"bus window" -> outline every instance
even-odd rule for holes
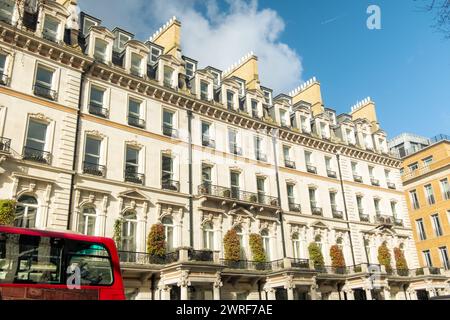
[[[72,241],[67,241],[66,243],[68,255],[67,266],[68,266],[67,275],[69,277],[75,268],[79,268],[81,277],[80,282],[81,286],[109,286],[113,284],[113,272],[111,260],[108,251],[102,245]]]
[[[61,281],[62,243],[61,239],[14,234],[0,234],[0,283],[51,284],[59,284]]]

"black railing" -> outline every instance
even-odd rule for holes
[[[213,148],[215,148],[216,144],[215,145],[215,140],[214,140],[207,136],[202,136],[202,146]]]
[[[178,138],[178,130],[174,128],[172,127],[174,126],[164,125],[162,127],[163,136],[164,135],[169,137]]]
[[[142,174],[137,172],[133,169],[125,169],[124,173],[125,177],[125,181],[128,182],[132,183],[139,184],[143,185],[145,181],[145,174]]]
[[[0,137],[0,152],[9,153],[10,151],[11,139]]]
[[[389,189],[394,189],[395,190],[396,189],[396,185],[393,183],[389,181],[388,180],[387,185]]]
[[[432,275],[439,275],[441,274],[441,270],[440,268],[432,267],[427,268],[429,269],[429,273]]]
[[[267,155],[263,153],[259,152],[257,152],[256,155],[256,160],[260,161],[267,162]]]
[[[210,250],[196,250],[190,249],[189,252],[189,259],[190,261],[209,262],[213,262],[214,260],[214,252]]]
[[[327,176],[331,178],[337,178],[337,174],[336,171],[331,170],[327,170]]]
[[[266,271],[271,271],[272,269],[272,263],[270,262],[259,262],[243,260],[238,261],[222,259],[221,258],[220,263],[228,268],[233,269],[251,270]]]
[[[100,106],[94,104],[90,104],[89,107],[89,113],[100,117],[107,118],[109,117],[109,110]]]
[[[10,78],[5,74],[1,73],[0,76],[0,85],[8,86],[9,84]]]
[[[380,186],[380,181],[377,179],[371,178],[371,184],[374,186]]]
[[[261,194],[244,191],[237,188],[230,188],[213,185],[207,184],[203,184],[198,187],[198,191],[199,195],[209,195],[215,197],[225,198],[251,203],[258,203],[264,205],[277,207],[279,206],[277,198]]]
[[[406,269],[388,269],[387,268],[386,273],[391,276],[404,277],[409,277],[410,275],[410,270]]]
[[[365,222],[370,222],[370,216],[368,214],[364,214],[362,211],[362,209],[358,210],[360,211],[359,213],[360,221]]]
[[[336,206],[332,205],[332,212],[333,218],[339,219],[343,219],[343,211],[338,210]]]
[[[285,167],[293,169],[296,169],[296,165],[294,161],[289,160],[285,160]]]
[[[118,251],[119,259],[120,263],[129,263],[145,265],[145,264],[149,264],[149,259],[150,255],[147,253],[136,252],[122,251]]]
[[[315,174],[317,174],[317,168],[314,166],[310,165],[306,165],[307,171],[307,172]]]
[[[51,160],[51,153],[49,152],[44,151],[36,149],[29,147],[24,147],[23,155],[23,159],[41,163],[50,164]]]
[[[363,180],[362,176],[356,175],[354,173],[353,177],[355,182],[362,183],[363,181]]]
[[[289,207],[289,211],[294,212],[301,212],[301,205],[299,204],[290,202],[289,204],[288,202]]]
[[[376,213],[375,220],[376,222],[381,224],[388,225],[393,225],[394,223],[393,219],[394,220],[392,216],[377,214]]]
[[[346,267],[339,267],[325,266],[321,266],[319,267],[315,267],[315,269],[318,273],[323,274],[340,275],[344,275],[348,273],[348,268]]]
[[[317,216],[321,216],[323,215],[323,211],[322,208],[318,207],[317,208],[317,203],[314,201],[313,200],[310,204],[311,206],[311,210],[312,214]]]
[[[105,176],[106,168],[107,167],[102,165],[90,163],[88,162],[84,162],[83,165],[83,173],[86,174],[97,176],[101,176],[101,177]]]
[[[242,148],[237,146],[236,144],[230,144],[229,149],[230,147],[230,153],[234,154],[235,155],[242,155]]]
[[[45,86],[37,84],[35,84],[34,87],[34,94],[41,97],[55,101],[56,99],[57,101],[57,92]]]
[[[291,267],[294,268],[306,269],[310,269],[309,259],[290,258],[291,263]]]
[[[145,128],[145,120],[135,116],[129,115],[128,116],[128,124],[132,126],[134,126],[140,128]]]
[[[179,181],[174,180],[170,179],[162,179],[161,181],[161,185],[162,189],[166,190],[177,191],[177,192],[180,191],[180,185]]]
[[[404,224],[403,225],[403,221],[402,219],[394,218],[394,225],[397,226],[403,226]]]

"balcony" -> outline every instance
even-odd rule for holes
[[[26,160],[42,163],[46,164],[50,164],[51,160],[51,153],[36,149],[28,147],[24,147],[23,155],[23,159]]]
[[[7,138],[0,137],[0,152],[6,153],[10,153],[10,148],[11,140]]]
[[[287,205],[289,205],[289,211],[291,212],[295,212],[300,213],[301,211],[301,205],[296,203],[291,202]]]
[[[89,113],[103,118],[108,118],[109,116],[109,110],[106,108],[104,108],[101,106],[96,105],[91,103],[89,106]]]
[[[307,171],[308,172],[313,174],[317,174],[317,168],[314,166],[308,164],[306,165]]]
[[[212,139],[208,136],[203,135],[202,138],[202,146],[211,148],[215,148],[216,146],[215,140]]]
[[[313,215],[318,216],[323,216],[323,212],[322,208],[318,207],[317,206],[316,202],[311,202],[311,211]]]
[[[45,86],[37,84],[35,84],[34,87],[34,94],[37,96],[45,98],[51,100],[56,101],[57,99],[57,92]]]
[[[9,85],[10,79],[7,75],[2,73],[1,75],[0,73],[0,85],[7,86]]]
[[[364,214],[364,212],[362,208],[361,208],[358,210],[359,212],[360,221],[365,222],[370,222],[370,216],[368,214]]]
[[[137,127],[142,129],[145,128],[145,120],[144,120],[140,118],[135,116],[129,115],[128,118],[128,124],[131,126]]]
[[[333,205],[332,206],[332,212],[333,218],[338,219],[343,219],[343,212],[339,210],[337,210],[337,206]]]
[[[354,181],[359,183],[363,183],[363,179],[362,176],[361,176],[354,174],[353,177]]]
[[[243,191],[238,188],[230,188],[207,184],[203,184],[198,187],[198,195],[206,195],[219,198],[224,198],[249,203],[275,207],[279,206],[277,198],[261,194],[254,193]]]
[[[238,261],[222,259],[219,262],[227,268],[232,269],[250,270],[265,271],[271,271],[272,269],[272,263],[270,262],[259,262],[244,260],[240,260]]]
[[[106,172],[106,166],[85,162],[83,164],[83,173],[95,176],[104,177]]]
[[[394,225],[396,226],[403,227],[404,225],[403,221],[402,219],[394,218]]]
[[[118,251],[119,259],[121,263],[128,264],[132,264],[145,265],[149,264],[162,265],[170,264],[179,261],[179,252],[177,251],[173,252],[160,256],[155,255],[151,255],[147,253],[134,252],[122,251]]]
[[[170,179],[162,179],[161,184],[162,189],[167,190],[179,192],[180,190],[180,185],[179,181],[174,180]]]
[[[214,260],[214,252],[210,250],[199,250],[189,249],[188,254],[189,259],[190,261],[207,262],[213,262]]]
[[[394,223],[394,218],[392,216],[384,215],[377,213],[375,217],[375,222],[379,224],[388,225],[393,225]]]
[[[257,152],[256,155],[256,160],[264,162],[267,162],[267,155],[260,152]]]
[[[396,185],[388,180],[387,183],[388,188],[391,189],[395,190],[396,189]]]
[[[349,268],[345,267],[336,267],[328,266],[324,266],[322,267],[315,267],[315,271],[316,271],[320,274],[325,275],[323,274],[330,275],[345,275],[351,272],[350,271]]]
[[[230,144],[230,153],[234,154],[235,155],[240,155],[238,156],[242,155],[242,148],[239,147],[235,144]]]
[[[145,175],[140,173],[135,172],[135,170],[133,169],[125,169],[125,173],[124,171],[125,177],[125,181],[128,182],[143,185],[145,181]]]
[[[371,179],[371,184],[374,186],[380,186],[380,181],[378,179],[372,178]]]
[[[388,269],[390,270],[386,270],[387,275],[393,277],[410,277],[411,275],[411,273],[409,269]]]
[[[174,138],[178,138],[178,130],[174,128],[172,127],[174,126],[164,125],[162,127],[162,131],[163,135]]]
[[[296,165],[294,161],[289,160],[285,159],[284,164],[285,162],[285,167],[293,169],[296,169]]]
[[[334,171],[327,169],[327,176],[331,178],[337,178],[337,174],[336,171]]]

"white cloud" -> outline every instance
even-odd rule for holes
[[[182,40],[183,54],[199,61],[200,67],[209,65],[224,70],[252,50],[258,56],[261,81],[263,85],[273,88],[276,92],[287,92],[299,85],[301,81],[302,67],[301,59],[296,51],[280,41],[280,37],[285,28],[284,21],[275,10],[266,8],[258,8],[258,0],[226,0],[226,11],[220,9],[217,0],[204,1],[200,0],[129,0],[125,2],[120,0],[79,0],[81,9],[103,20],[105,25],[110,27],[119,26],[137,34],[140,39],[148,39],[150,35],[171,17],[175,15],[182,22]]]

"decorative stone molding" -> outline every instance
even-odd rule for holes
[[[221,272],[216,272],[215,279],[213,284],[214,288],[218,289],[219,288],[223,286],[223,283],[221,279]]]
[[[189,279],[189,271],[183,270],[182,269],[181,274],[179,280],[177,283],[177,286],[180,287],[184,287],[191,286],[191,283]]]
[[[202,228],[206,223],[212,223],[213,221],[214,215],[210,213],[209,214],[205,214],[201,223]]]
[[[136,141],[134,140],[130,141],[126,141],[125,144],[128,146],[133,147],[137,149],[142,149],[144,146]]]
[[[104,134],[97,130],[87,130],[86,133],[88,135],[99,138],[104,139],[106,136]]]

